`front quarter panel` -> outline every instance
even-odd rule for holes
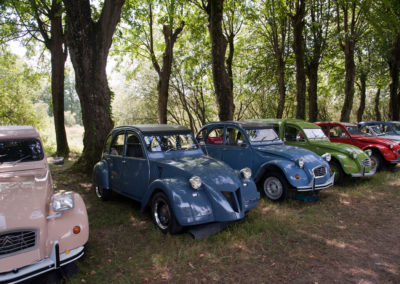
[[[93,181],[96,186],[100,186],[103,188],[109,189],[110,188],[109,177],[109,169],[108,164],[105,160],[101,160],[94,166],[93,175]]]

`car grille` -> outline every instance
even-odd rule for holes
[[[362,164],[364,167],[371,166],[371,161],[368,157],[368,159],[364,159],[362,162]]]
[[[321,167],[314,168],[313,173],[314,171],[314,176],[317,177],[322,177],[326,175],[326,168],[323,166],[319,166]]]
[[[227,200],[230,205],[235,212],[239,212],[240,208],[241,201],[240,198],[240,191],[239,189],[233,192],[227,192],[223,191],[221,192],[223,195]]]
[[[31,230],[26,230],[24,231],[10,232],[0,235],[0,257],[18,252],[34,247],[35,247],[36,243],[36,232]]]

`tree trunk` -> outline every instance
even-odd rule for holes
[[[51,77],[52,99],[53,111],[57,149],[56,156],[68,157],[69,153],[69,148],[65,129],[64,116],[64,74],[66,55],[67,50],[63,51],[64,38],[61,14],[61,3],[55,0],[53,0],[52,5],[51,28],[51,39],[46,45],[51,53],[51,71],[52,69]]]
[[[354,95],[354,86],[355,70],[354,53],[354,49],[355,43],[351,40],[347,40],[344,47],[345,59],[345,98],[343,107],[341,113],[341,122],[350,122],[350,116],[352,108]]]
[[[309,109],[308,114],[309,112],[309,118],[308,118],[310,122],[314,122],[318,120],[318,105],[317,101],[318,81],[318,63],[311,63],[307,68],[307,73],[309,82],[308,89],[308,93]]]
[[[296,118],[301,119],[305,119],[306,86],[306,82],[304,62],[305,55],[304,52],[304,43],[303,32],[304,28],[305,6],[305,0],[300,0],[300,2],[296,0],[295,6],[296,12],[291,18],[293,29],[293,49],[295,54],[296,66],[296,99],[297,103],[296,112]]]
[[[282,118],[285,104],[286,91],[285,80],[285,64],[282,53],[278,53],[275,57],[276,57],[277,69],[277,76],[276,80],[277,82],[279,95],[279,99],[277,111],[277,118]]]
[[[367,78],[366,74],[361,74],[360,77],[360,103],[359,108],[357,114],[357,122],[361,122],[365,108],[366,92],[366,82]]]
[[[83,125],[85,130],[83,139],[84,147],[81,157],[77,162],[76,166],[88,173],[92,170],[94,164],[100,159],[103,145],[107,135],[113,127],[113,123],[111,117],[111,92],[109,88],[106,73],[106,67],[109,50],[111,46],[113,33],[120,18],[121,10],[125,0],[105,1],[98,23],[94,23],[91,18],[91,10],[89,0],[63,0],[65,5],[67,17],[67,39],[72,63],[75,71],[76,89],[81,104]]]
[[[379,108],[380,98],[380,94],[381,90],[379,87],[378,89],[375,96],[375,111],[376,119],[377,121],[381,121],[381,114]]]
[[[389,85],[390,97],[390,106],[389,104],[390,110],[389,114],[391,119],[396,121],[400,120],[400,116],[399,112],[400,106],[399,107],[400,101],[400,95],[398,94],[399,90],[399,79],[400,57],[400,35],[398,35],[397,39],[394,44],[391,53],[391,57],[388,61],[390,75],[391,81]]]
[[[219,119],[222,121],[233,120],[234,111],[233,92],[229,75],[225,67],[225,57],[227,45],[227,41],[222,30],[223,8],[224,0],[208,0],[207,11],[209,18],[209,32],[211,41],[212,65],[213,81],[218,104],[219,110]]]

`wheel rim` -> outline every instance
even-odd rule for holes
[[[100,186],[96,186],[95,191],[98,198],[102,198],[103,194],[103,190]]]
[[[171,217],[169,207],[167,203],[162,200],[157,200],[154,207],[153,215],[157,225],[163,230],[167,229],[169,225]]]
[[[378,159],[374,156],[372,156],[370,157],[371,161],[371,171],[369,172],[376,172],[377,169],[379,165]]]
[[[283,185],[280,180],[276,177],[267,177],[264,183],[264,191],[267,197],[274,200],[278,199],[282,196],[283,190]]]

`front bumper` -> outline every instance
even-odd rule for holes
[[[310,184],[306,186],[297,187],[296,190],[300,192],[313,191],[324,189],[329,187],[333,185],[334,183],[335,172],[330,178],[328,181],[323,184],[317,184],[315,183],[316,179],[314,177]]]
[[[400,163],[400,158],[396,160],[389,161],[390,163],[395,164]]]
[[[365,173],[365,167],[363,167],[361,171],[361,172],[356,173],[352,173],[351,176],[354,177],[368,177],[374,175],[376,173],[376,169],[375,171],[370,170],[372,171]]]
[[[58,243],[55,243],[51,254],[49,258],[43,259],[24,267],[11,271],[0,273],[0,283],[17,283],[32,278],[50,271],[55,270],[82,257],[84,254],[84,246],[79,247],[70,251],[68,254],[64,253],[60,254],[59,251],[59,247]]]

